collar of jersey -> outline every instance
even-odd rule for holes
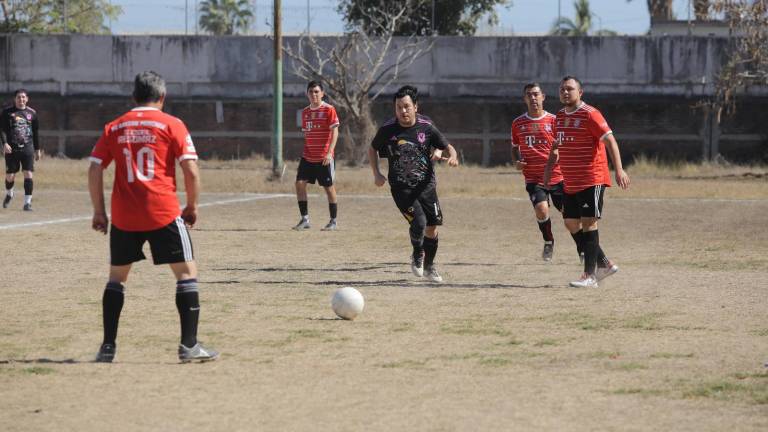
[[[565,107],[563,110],[566,113],[564,114],[570,115],[575,113],[581,109],[585,104],[582,100],[581,102],[577,108],[574,111],[570,112],[569,113]]]
[[[141,107],[136,107],[131,110],[132,111],[150,111],[154,110],[155,111],[159,111],[159,109],[154,107],[149,107],[139,106]]]
[[[549,113],[545,110],[544,110],[542,115],[538,117],[535,118],[530,116],[526,111],[525,115],[526,117],[531,120],[540,120],[546,117]]]

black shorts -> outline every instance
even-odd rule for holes
[[[332,159],[328,165],[323,165],[322,162],[310,162],[303,158],[301,158],[297,172],[296,181],[305,181],[312,184],[316,182],[321,186],[328,187],[333,185],[335,178],[335,163]]]
[[[596,185],[573,194],[564,194],[564,202],[563,219],[596,218],[600,219],[602,215],[603,197],[606,185]]]
[[[177,217],[173,222],[159,229],[151,231],[124,231],[113,225],[110,230],[110,264],[117,266],[126,265],[146,258],[142,250],[145,241],[149,242],[154,264],[167,264],[183,262],[189,262],[194,260],[192,243],[186,226],[181,218]]]
[[[24,171],[34,171],[34,167],[35,155],[33,151],[32,153],[26,152],[14,152],[9,154],[5,154],[6,169],[6,173],[12,174],[19,172],[20,168]]]
[[[443,224],[443,217],[442,212],[437,195],[435,185],[428,185],[425,187],[414,189],[392,189],[391,193],[398,208],[409,223],[421,212],[425,215],[427,222],[427,226],[437,226]]]
[[[536,183],[526,183],[526,190],[529,196],[529,198],[533,206],[535,206],[539,203],[545,201],[549,203],[551,197],[551,203],[558,211],[562,212],[563,206],[563,198],[564,194],[563,189],[563,181],[548,188]]]

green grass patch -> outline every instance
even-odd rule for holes
[[[391,328],[390,330],[393,332],[406,332],[411,331],[415,328],[415,324],[411,322],[405,322],[403,323],[399,323]]]
[[[514,362],[511,359],[503,357],[495,356],[485,357],[481,358],[478,362],[480,365],[494,367],[503,367],[509,365]]]
[[[656,313],[649,313],[651,314],[646,314],[628,318],[623,320],[620,328],[638,330],[658,330],[662,328],[658,322],[659,318],[664,314]]]
[[[614,318],[606,317],[598,317],[593,315],[581,313],[558,313],[534,318],[532,320],[540,320],[548,323],[552,323],[583,330],[589,330],[593,331],[598,330],[607,330],[613,328],[616,321]]]
[[[27,374],[36,375],[49,375],[54,373],[55,371],[53,368],[37,366],[33,366],[33,367],[24,368],[22,371]]]
[[[695,354],[691,353],[679,353],[661,352],[657,352],[659,353],[654,353],[649,356],[649,358],[654,359],[666,359],[687,358],[693,358]]]
[[[761,329],[755,330],[751,333],[757,336],[765,337],[768,336],[768,328],[763,328],[765,329]]]
[[[485,322],[473,320],[463,320],[441,326],[440,330],[442,333],[458,335],[483,336],[509,336],[510,332],[493,324]]]
[[[380,365],[380,367],[390,369],[420,369],[425,368],[428,362],[427,360],[403,360],[397,361],[384,363]]]
[[[610,359],[614,360],[620,358],[621,354],[619,351],[597,351],[586,354],[586,357],[592,359]]]
[[[618,395],[628,395],[651,396],[660,396],[666,393],[662,390],[656,389],[651,389],[635,387],[631,387],[627,388],[620,388],[606,393]]]
[[[533,346],[538,347],[555,346],[559,345],[559,342],[555,339],[547,338],[534,342]]]
[[[648,369],[648,366],[644,364],[636,362],[619,362],[617,363],[609,363],[609,368],[613,370],[624,371],[629,371],[644,370]]]

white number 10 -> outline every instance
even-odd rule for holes
[[[150,147],[143,147],[137,152],[136,169],[134,178],[134,172],[132,160],[132,154],[130,150],[126,148],[122,149],[126,159],[127,175],[127,179],[129,183],[134,183],[135,177],[142,181],[151,181],[154,177],[154,167],[155,163],[154,158],[154,153]],[[145,167],[145,158],[146,160],[146,172],[141,172]]]

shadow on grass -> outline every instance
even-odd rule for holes
[[[434,283],[422,281],[405,279],[400,279],[396,280],[332,280],[315,282],[297,281],[293,280],[275,281],[250,281],[249,283],[272,285],[293,285],[302,284],[324,286],[344,286],[367,287],[393,287],[416,288],[452,288],[475,289],[548,289],[558,288],[558,286],[548,284],[544,285],[530,285],[495,283]]]
[[[14,359],[0,360],[0,364],[75,364],[90,363],[90,361],[84,362],[69,358],[70,359],[58,359],[40,358],[38,359]]]

